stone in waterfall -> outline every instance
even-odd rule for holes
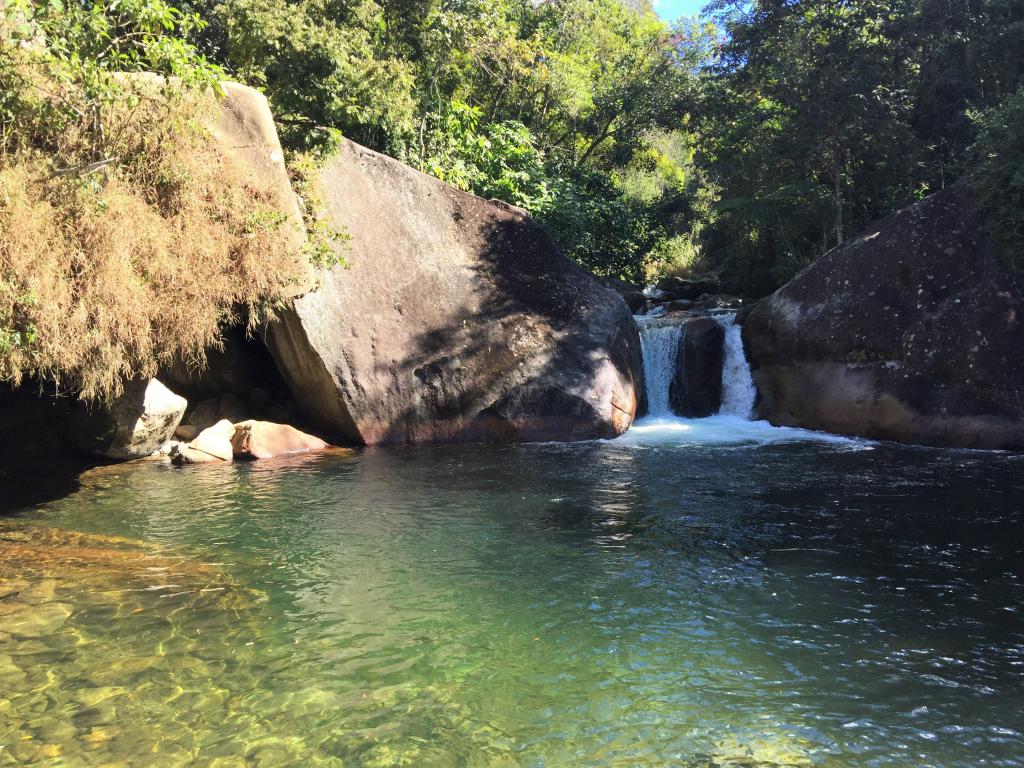
[[[368,444],[465,440],[558,440],[612,437],[628,429],[637,410],[642,373],[638,336],[627,304],[563,254],[555,242],[520,209],[464,193],[394,160],[346,141],[321,172],[330,223],[352,237],[336,247],[349,264],[321,273],[319,288],[300,299],[267,329],[267,342],[304,415],[326,433],[350,442]]]
[[[674,376],[669,386],[669,399],[672,410],[678,415],[689,418],[703,418],[717,413],[722,403],[722,374],[724,355],[724,329],[717,321],[709,317],[692,317],[683,322]]]
[[[692,418],[703,418],[718,412],[723,400],[723,366],[726,355],[725,346],[726,335],[722,325],[714,318],[703,316],[647,316],[636,319],[641,330],[649,415],[660,418],[676,415]]]
[[[774,423],[911,443],[979,448],[1024,449],[1024,284],[1002,264],[965,189],[952,187],[880,222],[861,237],[833,250],[751,311],[742,329],[761,398],[760,415]]]

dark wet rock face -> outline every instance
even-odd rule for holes
[[[0,517],[27,506],[60,497],[78,488],[77,476],[90,458],[81,456],[72,442],[68,427],[74,413],[74,404],[66,398],[58,398],[41,393],[39,384],[34,382],[19,389],[0,382],[0,427],[9,438],[0,444]]]
[[[700,310],[739,310],[742,306],[742,300],[738,297],[727,294],[715,294],[702,299],[694,305],[694,308]]]
[[[330,221],[352,237],[343,254],[351,266],[321,273],[319,289],[300,299],[267,331],[267,342],[302,411],[327,434],[349,442],[368,444],[462,440],[568,440],[615,436],[630,427],[643,386],[638,336],[626,302],[564,256],[549,235],[518,209],[463,193],[386,157],[347,142],[322,172]]]
[[[160,378],[169,388],[185,397],[192,403],[215,397],[219,398],[228,393],[247,403],[254,389],[259,389],[268,394],[268,400],[281,399],[288,392],[274,361],[259,336],[247,334],[244,328],[235,325],[223,327],[219,346],[208,350],[202,366],[190,366],[180,360],[160,370]]]
[[[694,302],[686,300],[674,300],[662,304],[666,314],[669,314],[677,312],[686,312],[692,310],[694,306]]]
[[[683,300],[695,302],[705,296],[717,294],[721,287],[717,280],[709,278],[704,278],[697,280],[689,280],[673,276],[668,276],[659,281],[656,287],[670,296],[670,300]]]
[[[1020,276],[1005,270],[964,190],[953,188],[931,197],[880,222],[860,238],[830,252],[772,296],[755,306],[744,324],[744,339],[761,396],[760,415],[770,422],[910,443],[979,448],[1024,449],[1024,289]]]
[[[717,321],[709,317],[696,317],[684,321],[677,359],[676,372],[669,389],[669,401],[673,411],[678,415],[689,418],[704,418],[717,413],[721,406],[722,394],[722,371],[724,355],[724,329]]]

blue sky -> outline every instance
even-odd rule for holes
[[[662,18],[671,21],[681,16],[686,16],[698,14],[702,6],[706,4],[709,0],[654,0],[653,4],[656,10]]]

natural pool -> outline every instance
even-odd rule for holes
[[[1024,765],[1024,456],[920,449],[823,439],[726,420],[642,424],[621,440],[570,445],[462,446],[351,452],[285,461],[176,469],[156,464],[108,468],[86,477],[79,491],[0,520],[0,764],[74,766],[791,766],[968,768]]]

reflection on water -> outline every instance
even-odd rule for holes
[[[0,763],[81,766],[580,766],[942,766],[1024,766],[1024,522],[1024,458],[999,454],[903,449],[746,425],[717,424],[717,442],[701,422],[672,433],[649,423],[619,441],[566,445],[444,447],[357,453],[177,470],[158,465],[122,466],[90,474],[75,494],[0,523]]]

